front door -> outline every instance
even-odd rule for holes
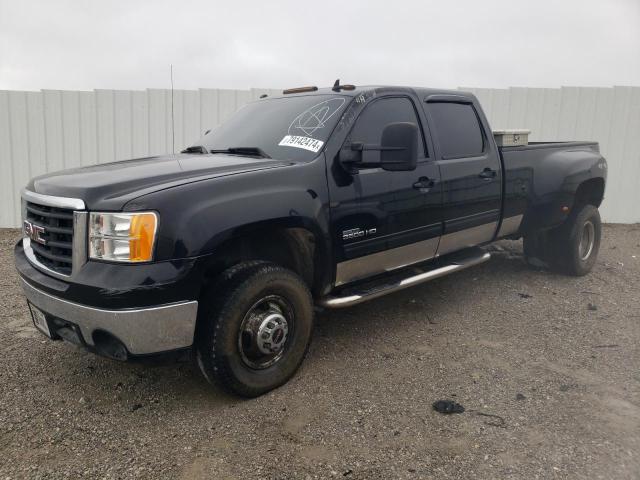
[[[374,98],[361,112],[345,141],[343,148],[348,147],[353,141],[379,145],[384,127],[392,122],[410,122],[418,125],[420,132],[419,156],[416,170],[410,171],[386,171],[380,168],[361,169],[356,174],[346,174],[339,163],[333,164],[330,178],[331,212],[335,251],[337,255],[336,286],[432,258],[436,253],[439,239],[442,233],[440,176],[438,166],[427,154],[428,150],[414,100],[407,95]],[[375,163],[379,161],[380,152],[364,150],[362,161]]]
[[[426,108],[437,149],[436,155],[442,177],[444,230],[437,253],[439,255],[488,242],[494,238],[500,217],[501,199],[501,168],[499,156],[488,136],[492,132],[485,132],[475,106],[466,99],[458,101],[427,101]]]

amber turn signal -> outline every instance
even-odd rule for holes
[[[129,232],[129,249],[130,261],[150,261],[152,258],[157,219],[155,214],[151,213],[137,214],[132,219]]]

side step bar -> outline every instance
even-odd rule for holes
[[[390,279],[382,279],[373,284],[369,282],[359,287],[349,287],[336,294],[324,297],[318,301],[318,305],[328,308],[342,308],[351,306],[391,293],[450,274],[488,261],[491,255],[479,249],[475,249],[466,255],[453,254],[451,259],[431,269],[421,268],[414,268],[406,272],[414,274],[409,276],[401,276],[395,275]]]

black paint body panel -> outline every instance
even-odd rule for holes
[[[568,214],[562,210],[562,206],[573,207],[576,192],[579,186],[588,180],[599,179],[606,183],[607,165],[599,150],[597,142],[549,142],[547,143],[534,143],[520,147],[501,147],[500,151],[505,176],[503,209],[505,218],[519,214],[524,214],[521,230],[522,234],[551,228],[560,224],[566,220]]]
[[[426,240],[439,238],[442,233],[442,185],[439,168],[433,157],[434,148],[424,112],[420,104],[420,98],[413,89],[385,87],[368,89],[362,92],[348,108],[327,146],[328,179],[331,210],[334,263],[351,259]],[[407,98],[413,104],[422,135],[417,166],[413,171],[387,171],[380,169],[364,169],[352,174],[345,171],[338,158],[339,151],[350,141],[360,141],[356,138],[350,138],[353,127],[364,110],[379,100],[389,98]],[[375,236],[343,240],[343,232],[353,228],[365,230],[376,229]],[[422,189],[415,188],[414,184],[422,179],[433,181],[433,186]]]

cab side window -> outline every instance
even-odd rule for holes
[[[353,142],[362,142],[365,144],[370,144],[379,145],[380,143],[383,129],[390,123],[399,122],[408,122],[416,124],[420,130],[420,124],[413,103],[409,98],[403,97],[391,97],[376,100],[366,107],[357,120],[345,144]],[[365,162],[380,162],[380,151],[370,151],[368,150],[363,152],[362,160]],[[420,135],[419,157],[426,157],[424,149],[424,142],[421,130]]]
[[[433,125],[432,129],[435,133],[439,143],[443,159],[448,159],[481,156],[485,149],[485,138],[473,105],[465,103],[439,102],[429,102],[427,107],[433,119]]]

